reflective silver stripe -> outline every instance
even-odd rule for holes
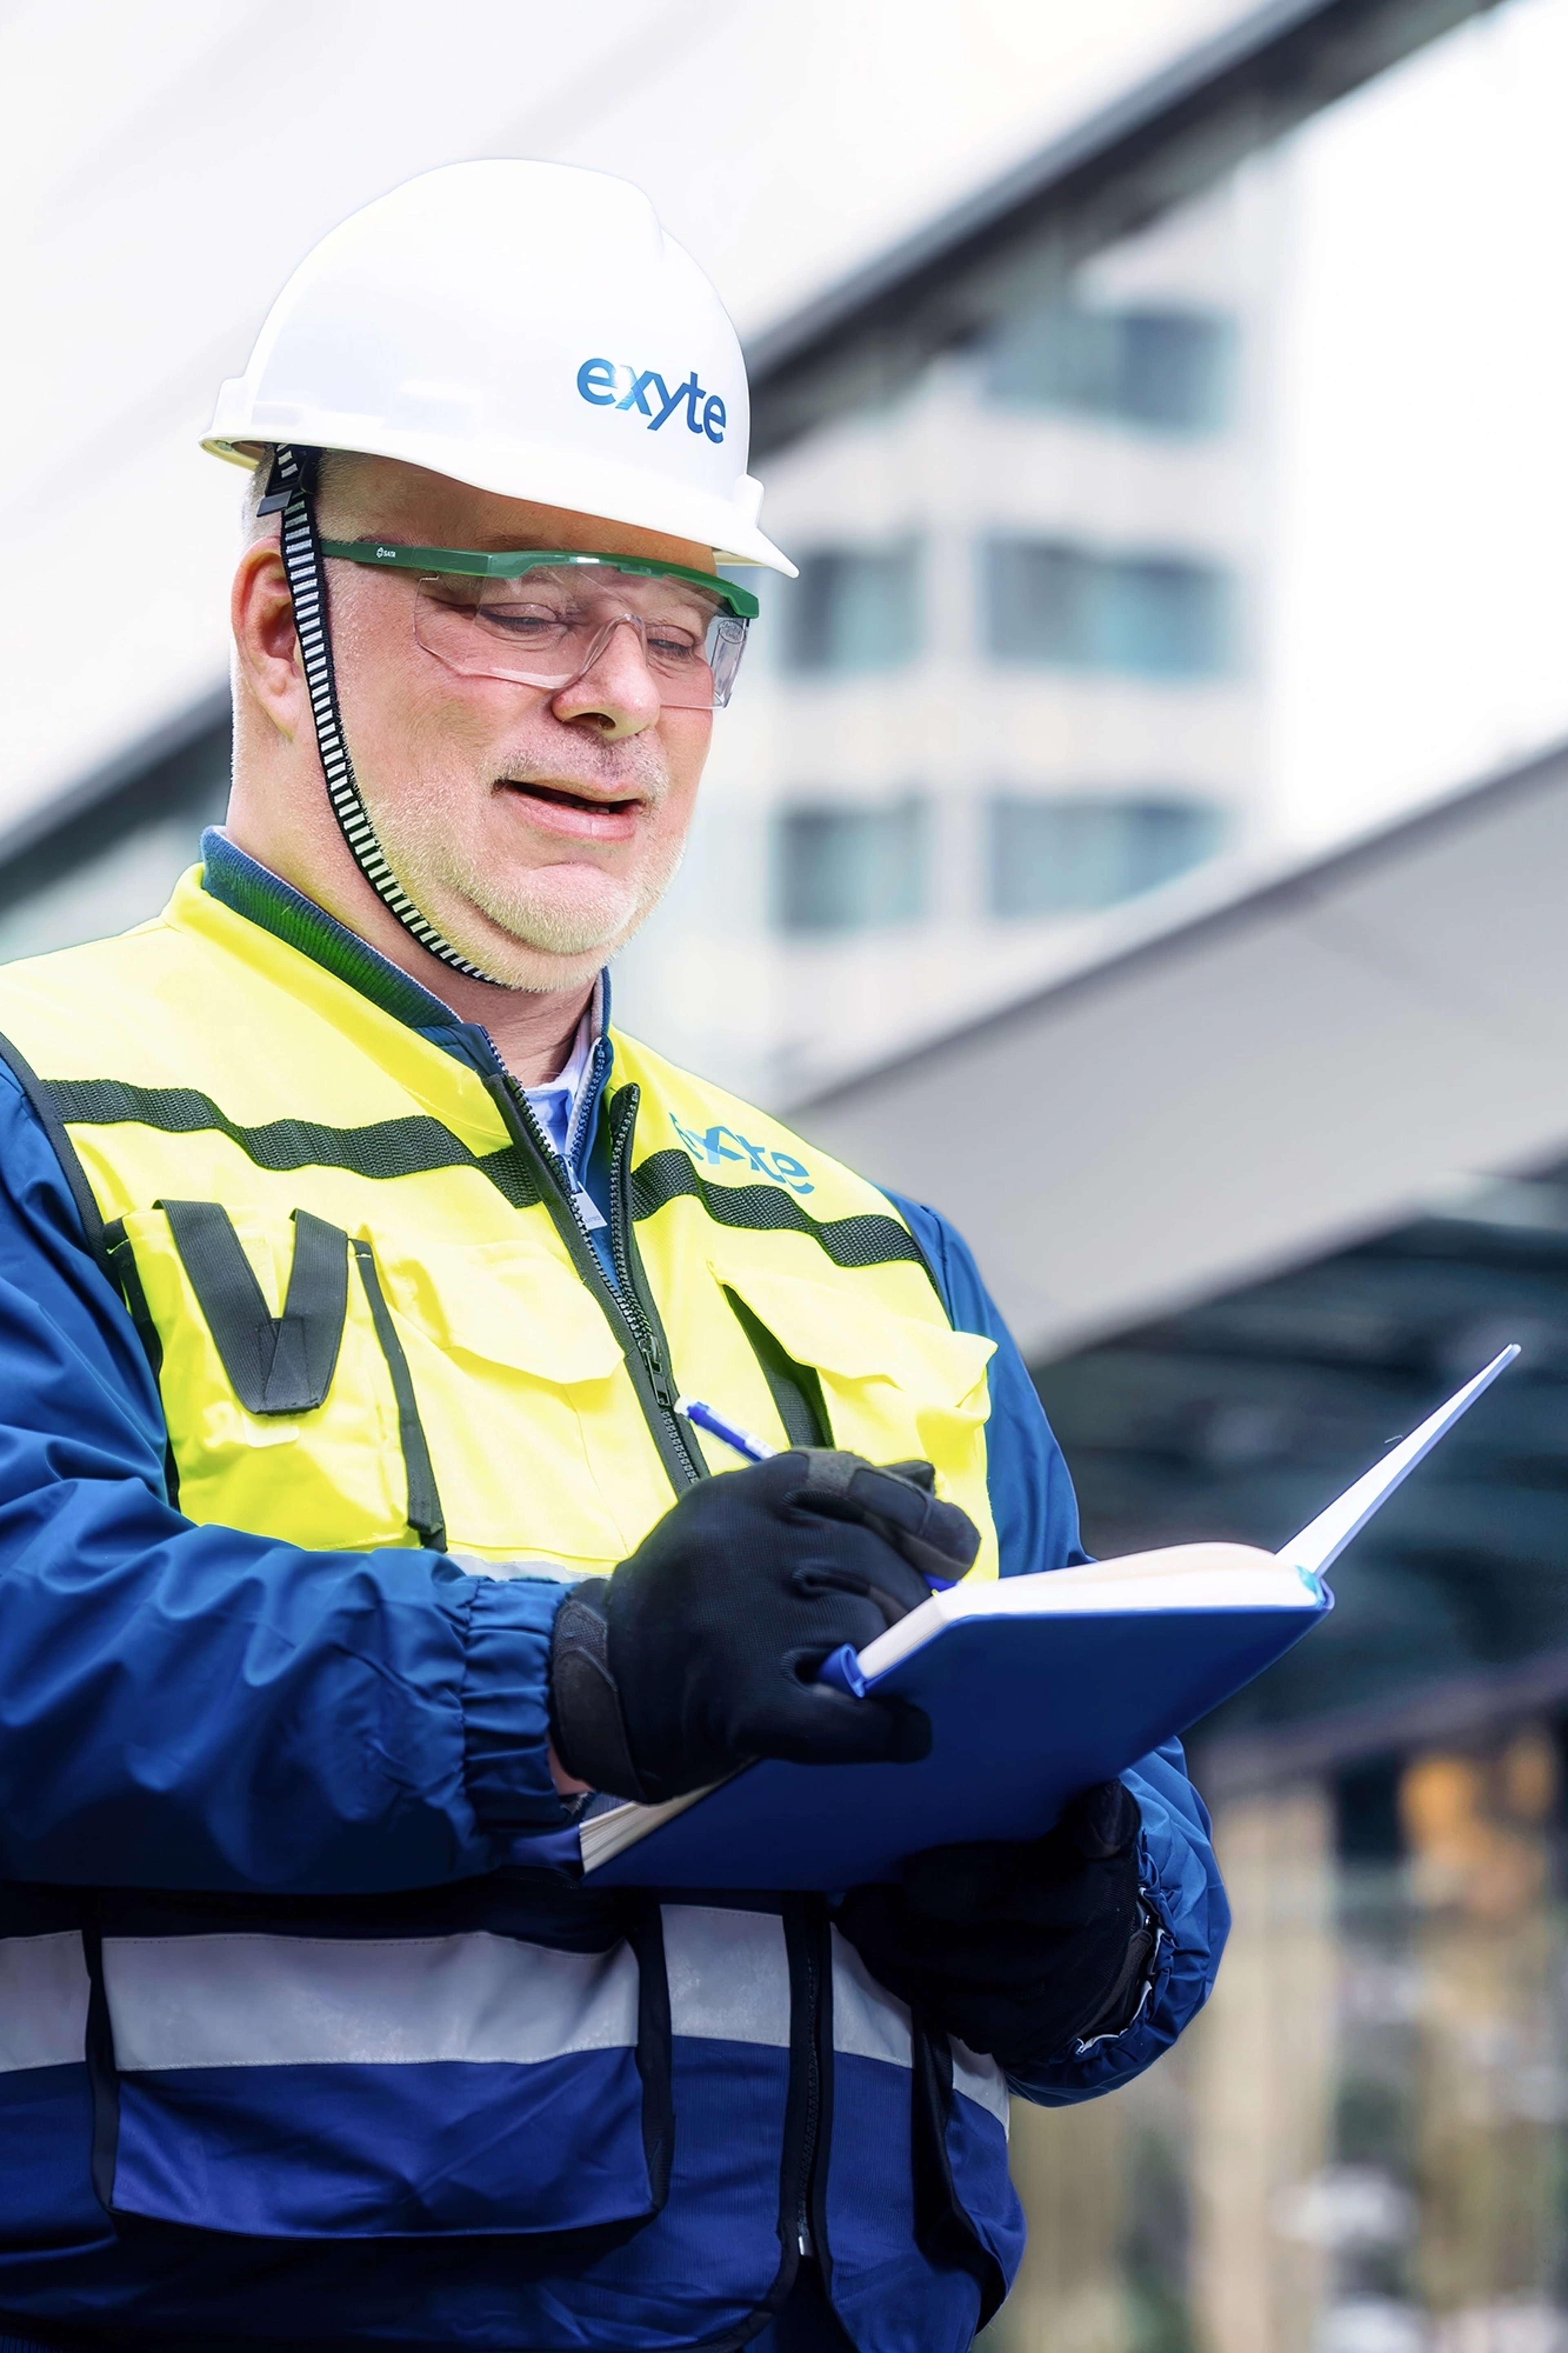
[[[518,1556],[491,1559],[478,1554],[452,1549],[446,1556],[447,1560],[472,1577],[501,1580],[517,1578],[538,1579],[557,1583],[583,1581],[604,1573],[600,1565],[573,1566],[544,1556]]]
[[[879,1984],[854,1947],[832,1929],[834,2043],[837,2051],[905,2067],[912,2065],[910,2010]],[[955,2037],[951,2037],[954,2088],[990,2113],[1007,2133],[1010,2120],[1008,2095],[1004,2074],[993,2058],[974,2052]]]
[[[1005,2135],[1010,2133],[1010,2101],[1004,2073],[991,2056],[974,2052],[956,2037],[950,2037],[953,2063],[954,2087],[992,2115],[1001,2126]]]
[[[790,1990],[784,1924],[779,1915],[694,1905],[665,1905],[661,1912],[674,2034],[788,2047],[790,2037]]]
[[[835,1927],[832,1931],[834,2049],[908,2068],[912,2064],[910,2011],[873,1978],[857,1949]]]
[[[83,2063],[89,1989],[80,1934],[67,1931],[33,1936],[0,1939],[0,2073]]]
[[[307,2064],[414,2064],[443,2061],[524,2065],[580,2051],[636,2046],[639,1984],[637,1959],[624,1944],[603,1955],[574,1956],[482,1932],[427,1939],[357,1941],[236,1934],[176,1937],[115,1937],[103,1940],[104,1976],[118,2063],[124,2070]]]

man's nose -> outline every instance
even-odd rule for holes
[[[658,722],[662,706],[659,690],[649,670],[640,630],[633,617],[625,616],[611,623],[581,676],[551,697],[551,709],[563,723],[593,724],[610,741],[642,732]]]

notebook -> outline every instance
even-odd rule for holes
[[[933,1725],[931,1755],[916,1765],[807,1766],[759,1760],[714,1786],[658,1806],[598,1800],[578,1831],[584,1871],[601,1885],[836,1890],[896,1875],[903,1857],[924,1847],[973,1839],[1029,1839],[1044,1833],[1076,1791],[1116,1776],[1230,1696],[1305,1636],[1333,1606],[1325,1573],[1372,1515],[1520,1351],[1508,1347],[1276,1554],[1233,1543],[1186,1544],[1053,1572],[957,1586],[934,1595],[868,1645],[852,1663],[867,1693],[894,1693],[922,1706]]]

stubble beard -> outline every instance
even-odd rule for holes
[[[416,792],[393,811],[376,808],[369,793],[364,800],[385,857],[405,894],[465,959],[503,985],[535,990],[577,987],[585,965],[595,969],[634,935],[667,892],[685,852],[684,836],[654,832],[631,874],[612,874],[584,858],[531,869],[507,865],[452,826],[448,795],[437,788]],[[668,792],[668,779],[644,761],[645,773],[614,781],[642,789],[648,810],[656,812]]]

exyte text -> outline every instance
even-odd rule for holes
[[[791,1155],[759,1145],[725,1125],[713,1125],[701,1134],[688,1128],[671,1114],[671,1123],[682,1144],[698,1164],[715,1167],[724,1163],[738,1163],[800,1195],[816,1190],[805,1166]]]
[[[701,387],[695,369],[671,390],[660,374],[596,357],[585,360],[577,370],[576,383],[580,396],[594,406],[642,416],[647,431],[658,431],[679,412],[684,410],[687,428],[716,444],[723,443],[728,413],[722,397]]]

